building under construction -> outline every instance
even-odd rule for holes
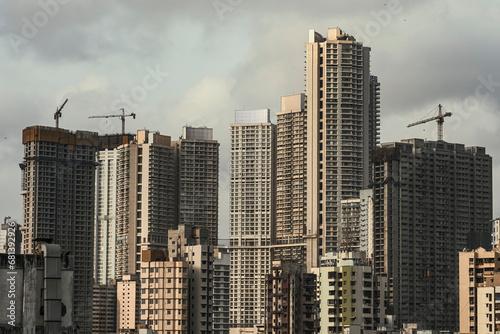
[[[398,327],[405,323],[420,323],[426,328],[458,331],[459,298],[458,291],[459,252],[465,248],[476,248],[484,241],[485,247],[491,247],[488,236],[491,231],[492,207],[492,160],[483,147],[472,147],[440,141],[426,141],[419,139],[411,139],[400,142],[384,144],[373,152],[374,236],[374,265],[376,274],[387,274],[391,287],[391,300]]]

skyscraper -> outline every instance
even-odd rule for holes
[[[158,248],[166,248],[168,236],[168,230],[177,226],[177,197],[175,151],[169,136],[161,135],[157,132],[150,132],[146,130],[140,130],[132,143],[120,146],[120,152],[117,176],[118,180],[117,203],[118,212],[116,245],[116,277],[120,278],[125,274],[135,274],[140,270],[142,250]]]
[[[252,329],[258,326],[264,326],[266,298],[265,293],[265,275],[269,273],[271,241],[275,219],[275,177],[276,173],[275,162],[276,150],[275,146],[276,134],[276,126],[270,122],[269,109],[240,111],[235,111],[235,122],[231,126],[231,151],[230,164],[231,168],[230,227],[230,251],[231,255],[230,292],[230,317],[231,327],[240,329],[247,328]]]
[[[117,196],[117,176],[119,157],[118,147],[127,143],[134,138],[132,135],[106,135],[104,136],[99,136],[99,150],[97,154],[97,164],[95,186],[95,210],[94,233],[94,283],[98,285],[106,285],[110,279],[115,279],[116,243]]]
[[[95,155],[98,147],[98,134],[93,132],[78,131],[74,133],[64,129],[40,126],[34,126],[23,129],[24,160],[21,166],[23,170],[22,190],[24,211],[23,224],[23,254],[34,254],[36,239],[51,239],[53,243],[59,244],[63,253],[70,252],[74,257],[74,299],[73,318],[81,333],[91,333],[92,329],[93,238],[95,173],[96,161]]]
[[[178,215],[179,219],[178,223],[203,228],[208,230],[210,235],[210,241],[212,245],[217,245],[218,235],[218,184],[219,162],[219,143],[213,139],[213,129],[204,127],[197,128],[193,127],[184,127],[182,136],[180,140],[174,143],[177,149],[178,163],[178,184],[179,192],[178,201],[179,213]]]
[[[307,263],[309,269],[319,267],[320,256],[338,249],[340,240],[340,203],[342,199],[359,198],[359,192],[369,184],[369,152],[378,144],[378,83],[374,78],[370,79],[370,49],[340,29],[328,29],[328,36],[324,37],[312,29],[309,33],[309,41],[306,45],[306,84],[307,106]]]
[[[396,143],[387,143],[373,152],[374,254],[375,273],[387,274],[391,287],[391,300],[398,325],[405,323],[420,323],[428,328],[458,331],[458,304],[459,252],[465,248],[477,248],[482,240],[489,248],[491,239],[484,240],[491,232],[492,204],[492,160],[483,147],[465,147],[461,144],[411,139]]]
[[[306,231],[306,208],[307,188],[306,184],[307,158],[307,122],[306,99],[305,94],[296,94],[298,95],[285,96],[281,98],[281,111],[277,113],[277,154],[276,163],[277,167],[276,194],[276,235],[273,248],[273,258],[277,260],[290,260],[305,263],[306,255],[305,239]]]

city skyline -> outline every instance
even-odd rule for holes
[[[229,129],[235,109],[270,109],[274,124],[282,96],[305,92],[303,64],[308,31],[313,28],[324,35],[330,27],[338,26],[371,49],[371,72],[378,76],[381,84],[381,143],[410,138],[437,139],[435,122],[408,129],[405,125],[423,118],[440,103],[455,115],[445,120],[444,137],[448,142],[485,147],[493,159],[493,175],[500,173],[500,165],[495,158],[500,155],[500,146],[496,144],[495,135],[500,125],[498,114],[500,75],[492,57],[500,47],[489,40],[499,29],[500,11],[493,1],[479,4],[465,4],[454,1],[442,4],[409,1],[351,4],[346,1],[331,3],[319,1],[313,5],[299,2],[265,2],[225,1],[165,4],[153,1],[148,7],[140,7],[129,1],[114,6],[88,2],[84,4],[62,1],[40,2],[53,5],[7,3],[0,5],[5,15],[0,21],[2,66],[4,78],[0,153],[3,157],[0,167],[0,210],[20,223],[22,219],[19,164],[22,160],[21,130],[30,125],[54,126],[53,113],[68,98],[60,120],[61,129],[97,131],[101,134],[119,133],[121,129],[119,119],[92,120],[87,117],[94,115],[116,114],[121,106],[138,117],[126,121],[127,132],[133,134],[139,129],[157,130],[177,140],[183,125],[214,127],[214,139],[220,141],[220,239],[229,237]],[[494,194],[500,192],[500,178],[494,178]],[[500,215],[499,209],[493,205],[494,218]]]

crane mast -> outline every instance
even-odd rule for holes
[[[93,116],[89,116],[89,118],[102,118],[119,117],[122,122],[122,134],[125,134],[125,117],[129,117],[132,116],[134,120],[136,116],[136,114],[135,113],[125,114],[125,112],[124,108],[121,108],[122,114],[114,115],[103,115]]]
[[[62,110],[66,103],[67,103],[68,99],[66,99],[62,105],[58,108],[57,108],[55,113],[54,114],[54,118],[56,121],[56,129],[60,128],[59,127],[59,118],[63,117],[62,116],[61,110]]]
[[[453,113],[449,112],[443,114],[442,111],[442,106],[440,103],[438,106],[438,114],[437,116],[426,119],[416,122],[410,124],[406,127],[411,127],[417,125],[429,122],[430,121],[436,120],[438,125],[438,141],[442,141],[443,139],[443,129],[444,117],[448,117],[452,115],[452,114]]]

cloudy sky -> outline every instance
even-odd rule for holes
[[[137,114],[136,120],[127,119],[127,130],[131,132],[145,128],[178,138],[184,125],[213,127],[215,138],[221,142],[220,202],[221,238],[228,237],[229,128],[235,109],[270,108],[272,115],[279,110],[280,96],[304,92],[304,52],[310,28],[326,35],[328,28],[339,27],[371,47],[371,71],[381,81],[381,141],[386,142],[416,137],[436,139],[436,122],[408,129],[406,125],[427,116],[439,104],[455,114],[445,121],[445,140],[486,147],[494,159],[494,194],[500,192],[500,142],[497,136],[500,125],[499,103],[500,99],[500,6],[497,1],[362,1],[344,0],[282,1],[245,0],[115,1],[40,0],[36,1],[1,1],[0,6],[0,70],[2,74],[0,94],[1,105],[0,138],[0,214],[22,221],[19,163],[23,156],[21,140],[22,128],[33,125],[54,126],[53,113],[65,99],[69,100],[62,112],[61,127],[111,133],[121,132],[119,119],[87,119],[92,115],[116,113],[120,107]],[[494,216],[500,216],[500,205],[494,201]]]

